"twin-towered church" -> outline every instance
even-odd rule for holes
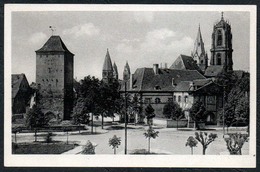
[[[168,69],[166,64],[159,67],[159,63],[149,67],[138,68],[132,75],[127,61],[123,71],[123,80],[120,80],[121,84],[121,91],[123,94],[125,90],[133,95],[138,96],[141,104],[144,108],[150,103],[155,110],[155,115],[163,117],[163,106],[169,101],[176,101],[184,111],[187,119],[189,116],[189,110],[195,101],[201,101],[206,107],[208,114],[207,122],[211,124],[216,124],[220,122],[217,113],[223,106],[223,88],[214,83],[214,78],[222,71],[233,71],[232,50],[232,33],[230,24],[224,20],[223,13],[220,20],[216,25],[214,25],[212,34],[211,55],[210,64],[208,64],[209,59],[204,47],[201,31],[199,26],[193,50],[190,56],[180,54]],[[108,49],[107,51],[104,63],[102,76],[104,81],[108,83],[114,79],[118,79],[118,71],[115,62],[112,67],[112,64]],[[241,71],[235,71],[235,73],[241,73]],[[137,120],[141,121],[144,119],[139,119]]]
[[[121,91],[124,92],[126,84],[126,91],[139,97],[140,103],[144,108],[150,103],[155,110],[156,116],[162,116],[162,110],[165,104],[169,101],[176,101],[185,112],[187,118],[189,118],[189,109],[195,101],[199,101],[203,102],[209,112],[207,122],[214,124],[219,123],[217,112],[223,105],[222,97],[223,89],[215,84],[213,78],[219,73],[224,70],[226,71],[233,70],[232,51],[232,38],[231,27],[229,23],[225,21],[222,14],[220,21],[214,25],[212,35],[211,53],[210,64],[208,65],[209,58],[205,50],[201,32],[199,27],[197,36],[191,56],[181,55],[174,61],[170,67],[155,64],[149,67],[138,68],[132,75],[130,71],[130,65],[126,62],[123,73],[123,80],[119,80],[117,67],[115,63],[112,65],[111,59],[108,49],[106,54],[103,66],[102,77],[103,81],[109,83],[116,79],[121,83]],[[53,114],[63,119],[70,119],[73,106],[73,76],[74,54],[69,51],[59,36],[51,36],[47,42],[40,49],[36,51],[36,84],[41,96],[41,105],[46,112]],[[139,121],[144,120],[139,117],[138,118]],[[239,71],[234,72],[239,73]]]

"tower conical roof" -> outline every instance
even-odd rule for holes
[[[111,60],[110,55],[108,49],[107,50],[107,51],[104,62],[103,66],[103,70],[108,71],[113,71],[112,63]]]
[[[64,43],[60,37],[61,36],[51,36],[43,46],[43,47],[36,51],[37,52],[68,52],[72,54],[67,48]]]
[[[117,75],[118,73],[118,71],[116,63],[114,61],[113,68],[114,71]]]
[[[199,25],[197,36],[194,44],[194,46],[193,55],[197,55],[200,56],[201,54],[205,54],[204,42],[203,41],[201,32],[200,27]]]
[[[125,70],[127,70],[130,75],[131,71],[130,73],[130,67],[128,63],[128,61],[127,61],[125,66]]]

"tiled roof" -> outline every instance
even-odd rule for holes
[[[223,68],[223,66],[219,66],[221,65],[217,66],[211,66],[207,67],[207,68],[204,75],[208,77],[214,77],[218,75],[218,74],[222,72]]]
[[[212,83],[212,79],[196,79],[192,81],[183,81],[177,84],[177,85],[174,89],[174,91],[179,92],[185,92],[192,91],[196,91],[196,89],[200,89],[200,88],[205,86],[211,83]],[[193,90],[190,88],[193,87]]]
[[[241,79],[244,75],[245,72],[241,70],[235,70],[233,71],[235,75],[236,75],[238,79]]]
[[[20,86],[24,78],[26,79],[25,75],[23,74],[12,74],[12,98],[15,98],[18,92],[19,92]]]
[[[108,49],[107,50],[107,51],[104,62],[103,66],[103,70],[108,71],[113,71],[113,68],[110,56]]]
[[[48,40],[43,46],[43,47],[36,51],[37,52],[68,52],[72,54],[67,48],[60,37],[61,36],[51,36]]]
[[[170,67],[170,69],[174,69],[187,70],[196,70],[201,71],[201,70],[198,66],[194,60],[191,56],[181,55],[180,55]]]
[[[183,81],[179,83],[178,83],[176,87],[175,86],[174,91],[179,92],[187,92],[192,90],[190,90],[191,86],[191,82],[193,81]]]
[[[174,87],[179,83],[182,81],[191,81],[197,79],[204,79],[205,77],[196,70],[187,70],[167,69],[159,69],[159,74],[155,75],[153,68],[138,68],[135,72],[132,79],[133,90],[138,91],[159,91],[157,92],[164,91],[174,91]],[[123,84],[121,88],[125,89]]]

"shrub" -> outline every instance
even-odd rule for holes
[[[229,137],[228,138],[224,138],[224,139],[226,142],[227,148],[231,156],[232,155],[242,155],[242,151],[241,150],[244,144],[244,143],[248,141],[248,135],[239,133],[235,133],[233,134],[229,134]]]
[[[83,146],[83,149],[81,153],[84,154],[95,154],[95,147],[98,145],[94,145],[88,140],[85,146]]]
[[[208,147],[208,145],[214,141],[215,141],[216,137],[217,139],[217,134],[209,133],[211,134],[209,134],[205,132],[199,132],[201,133],[195,132],[195,138],[202,144],[203,150],[203,155],[205,155],[207,147]]]
[[[109,139],[109,146],[112,146],[112,149],[114,149],[114,154],[116,154],[116,148],[118,148],[118,147],[121,143],[121,138],[116,136],[115,134],[113,137]]]
[[[47,143],[51,143],[52,141],[52,136],[53,136],[52,132],[48,132],[45,138],[45,142]]]
[[[191,154],[193,154],[193,147],[196,147],[198,143],[198,141],[193,137],[191,136],[187,139],[186,146],[189,146],[191,149]]]

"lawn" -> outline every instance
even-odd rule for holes
[[[69,151],[79,145],[75,144],[67,144],[64,142],[58,142],[48,143],[38,142],[35,142],[31,143],[16,143],[18,144],[12,143],[12,154],[60,154],[64,152]]]

